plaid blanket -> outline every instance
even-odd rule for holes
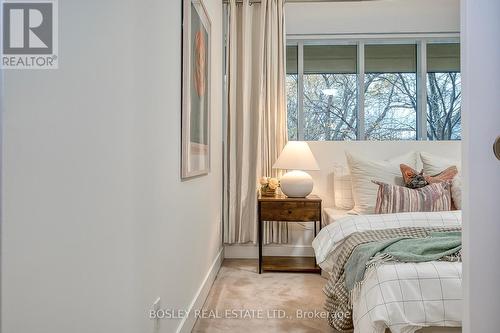
[[[324,291],[327,297],[325,308],[328,312],[328,321],[330,325],[338,331],[353,330],[351,297],[345,286],[345,276],[344,267],[354,249],[359,245],[371,242],[403,237],[408,238],[420,238],[427,237],[433,232],[461,231],[461,227],[404,227],[389,229],[375,230],[353,233],[339,246],[334,250],[333,255],[336,260],[332,270],[330,279],[324,288]],[[442,260],[457,260],[456,257],[447,257]]]

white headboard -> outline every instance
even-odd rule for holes
[[[335,164],[346,165],[345,151],[361,154],[370,159],[384,160],[410,151],[414,151],[418,152],[423,151],[438,155],[453,160],[461,161],[461,141],[344,141],[316,141],[308,143],[320,167],[320,171],[309,171],[314,180],[314,188],[313,193],[318,194],[323,200],[323,207],[334,207],[333,170]],[[418,169],[422,168],[420,158],[418,160]]]

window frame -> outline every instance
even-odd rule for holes
[[[416,45],[416,58],[417,63],[416,76],[416,92],[417,96],[416,119],[416,140],[420,140],[424,141],[428,140],[427,135],[427,45],[430,44],[460,43],[460,38],[458,33],[441,34],[385,34],[363,35],[351,35],[347,34],[337,35],[332,34],[324,35],[287,35],[286,46],[297,46],[297,139],[304,142],[304,62],[303,55],[304,45],[356,45],[357,49],[357,119],[357,130],[356,141],[361,141],[366,140],[365,135],[365,95],[359,92],[364,91],[365,77],[365,45],[404,44]]]

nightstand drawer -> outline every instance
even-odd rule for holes
[[[261,202],[261,220],[266,221],[316,221],[320,220],[321,204],[318,202],[311,202],[297,201],[299,202],[287,201],[281,202],[275,201],[277,202]]]

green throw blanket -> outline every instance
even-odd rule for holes
[[[371,259],[378,254],[382,257],[401,262],[422,262],[433,261],[455,254],[461,250],[461,232],[433,232],[429,237],[423,238],[396,238],[368,243],[359,245],[355,248],[344,267],[345,275],[345,286],[349,292],[355,287],[355,285],[363,280],[366,268]]]

